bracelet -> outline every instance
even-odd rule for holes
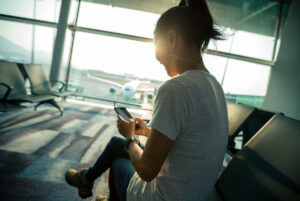
[[[128,153],[129,149],[129,145],[133,142],[135,141],[141,148],[141,143],[140,142],[137,138],[133,137],[132,137],[128,139],[127,138],[125,145],[125,149]]]

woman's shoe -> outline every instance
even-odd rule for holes
[[[108,201],[108,197],[103,195],[99,195],[97,196],[95,201]]]
[[[84,177],[84,173],[87,171],[87,167],[83,169],[77,170],[73,169],[69,169],[65,174],[65,178],[68,184],[78,188],[78,193],[81,198],[86,198],[90,196],[92,196],[93,184],[95,182],[89,183],[88,183]]]

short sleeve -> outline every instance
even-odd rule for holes
[[[187,103],[188,99],[184,95],[184,88],[178,83],[170,81],[168,81],[159,88],[156,98],[154,106],[154,110],[151,122],[150,124],[152,128],[154,128],[172,140],[175,141],[178,136],[181,132],[185,125],[188,116]]]

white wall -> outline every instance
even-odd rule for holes
[[[263,106],[263,108],[275,111],[283,112],[287,116],[300,120],[300,0],[293,0],[291,6],[282,34],[282,40],[277,60],[274,67],[271,72],[270,80],[266,97]]]

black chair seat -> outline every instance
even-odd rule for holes
[[[56,91],[52,89],[50,80],[49,79],[45,72],[44,68],[40,65],[28,64],[23,64],[21,65],[20,65],[24,70],[30,81],[33,95],[34,94],[41,95],[53,95],[59,97],[65,97],[71,95],[73,92],[68,91],[64,91],[64,83],[61,81],[56,81],[59,83],[63,84],[63,85],[60,90]]]
[[[216,187],[222,198],[226,201],[272,201],[300,201],[300,162],[299,158],[300,152],[300,121],[277,114],[250,139],[245,145],[242,150],[237,153],[222,173],[217,182]]]
[[[55,96],[47,95],[19,95],[21,96],[10,97],[9,96],[8,101],[13,102],[28,102],[32,103],[45,101],[50,100],[55,98]]]
[[[50,94],[56,96],[61,97],[65,97],[73,94],[73,92],[65,91],[61,92],[51,91]]]
[[[25,85],[25,80],[24,76],[20,70],[19,66],[15,63],[10,62],[0,61],[0,97],[1,97],[0,101],[3,103],[16,104],[26,102],[35,103],[39,103],[34,107],[36,111],[37,107],[45,103],[49,103],[51,104],[59,110],[61,114],[64,114],[62,110],[54,99],[56,96],[51,95],[47,94],[43,94],[39,95],[35,94],[35,93],[31,95],[27,94],[27,91]]]
[[[234,146],[234,138],[236,137],[246,124],[251,118],[254,113],[256,109],[256,108],[245,104],[228,102],[227,103],[228,116],[229,126],[229,146]]]
[[[20,105],[8,103],[6,102],[0,102],[0,112],[6,112],[22,109],[26,107]]]

